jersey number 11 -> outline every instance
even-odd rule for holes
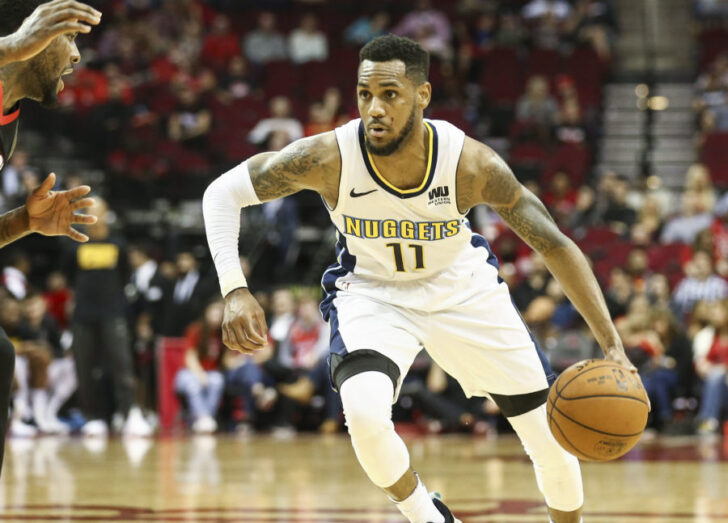
[[[393,252],[396,269],[397,272],[406,272],[404,265],[403,252],[401,243],[389,243],[385,245],[392,248]],[[409,244],[408,247],[414,250],[415,262],[415,270],[421,269],[425,269],[424,261],[423,246],[416,244]]]

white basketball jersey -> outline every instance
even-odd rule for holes
[[[372,158],[366,149],[364,128],[359,118],[336,129],[335,133],[340,151],[342,164],[337,205],[329,213],[337,232],[337,263],[329,267],[323,276],[322,285],[327,296],[322,304],[322,311],[326,317],[327,298],[339,290],[368,295],[387,302],[414,308],[424,306],[421,288],[435,289],[425,299],[436,299],[438,295],[454,291],[450,281],[442,281],[442,289],[438,283],[441,276],[471,258],[491,262],[493,283],[497,285],[497,263],[484,238],[473,234],[466,218],[457,208],[456,193],[456,175],[465,137],[463,132],[448,122],[437,120],[425,120],[429,142],[426,170],[422,185],[411,189],[398,189],[380,175]]]

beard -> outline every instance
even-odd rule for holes
[[[388,143],[380,146],[376,146],[371,143],[370,140],[365,140],[366,148],[372,155],[379,156],[388,156],[397,151],[402,144],[411,134],[414,125],[416,113],[416,106],[413,104],[411,112],[405,125],[399,134]]]
[[[30,74],[28,79],[32,79],[32,84],[27,87],[28,92],[33,94],[29,98],[34,99],[46,108],[55,108],[59,105],[58,90],[60,75],[56,74],[49,74],[49,67],[45,60],[38,60],[33,62],[29,70]]]

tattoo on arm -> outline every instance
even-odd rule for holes
[[[568,240],[558,228],[543,204],[536,196],[518,182],[510,169],[501,158],[496,155],[488,163],[485,169],[485,185],[482,192],[482,198],[487,203],[501,216],[508,226],[536,251],[545,256],[556,248],[567,245]]]
[[[308,175],[321,164],[319,157],[307,146],[300,142],[295,142],[279,152],[261,155],[260,159],[249,160],[249,169],[254,188],[258,197],[262,201],[267,201],[283,197],[294,193],[306,187],[305,183]]]

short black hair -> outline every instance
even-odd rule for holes
[[[428,52],[416,42],[408,38],[388,34],[373,39],[359,51],[360,65],[363,61],[384,62],[394,60],[401,60],[405,65],[406,76],[418,85],[428,81],[430,58]]]
[[[15,32],[22,24],[25,19],[32,14],[35,9],[40,5],[51,0],[0,0],[0,36],[6,36]]]

